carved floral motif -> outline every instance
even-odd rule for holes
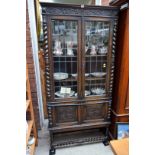
[[[117,16],[118,13],[117,10],[112,10],[104,9],[100,10],[102,9],[90,9],[86,8],[88,9],[82,8],[70,8],[54,7],[43,7],[42,9],[42,13],[44,14],[59,15],[66,15],[81,16],[103,16],[101,17],[106,16]]]

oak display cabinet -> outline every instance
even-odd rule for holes
[[[41,3],[43,20],[44,44],[45,67],[46,81],[46,92],[49,123],[49,128],[51,139],[51,148],[57,148],[82,144],[92,143],[104,141],[107,139],[108,132],[108,128],[110,124],[110,113],[112,98],[112,92],[114,73],[114,61],[115,55],[116,37],[118,14],[119,8],[116,7],[91,6],[47,3]]]

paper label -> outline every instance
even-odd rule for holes
[[[71,93],[71,88],[66,88],[66,93],[69,94]]]
[[[60,93],[65,94],[70,94],[71,92],[71,88],[61,87]]]
[[[66,88],[65,87],[61,87],[60,93],[62,93],[60,94],[66,93]]]

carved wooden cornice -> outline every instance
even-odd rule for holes
[[[67,15],[71,16],[69,15],[76,16],[91,16],[104,17],[102,16],[107,17],[111,17],[116,16],[114,17],[118,16],[118,9],[119,9],[118,7],[114,7],[113,10],[110,10],[110,7],[100,6],[95,6],[79,5],[71,5],[67,4],[62,6],[64,7],[61,7],[61,4],[44,3],[41,3],[42,9],[42,14],[45,15],[53,15],[51,16],[57,15],[61,16],[62,15]]]

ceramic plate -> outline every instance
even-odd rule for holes
[[[56,80],[60,80],[67,79],[68,78],[68,74],[67,73],[57,72],[59,73],[54,73],[54,79]]]
[[[61,98],[70,97],[71,97],[76,93],[73,91],[72,90],[70,94],[68,94],[60,93],[60,91],[56,91],[58,92],[55,92],[55,95]]]
[[[98,77],[102,77],[107,74],[104,72],[95,72],[93,73],[89,73],[93,76]]]

